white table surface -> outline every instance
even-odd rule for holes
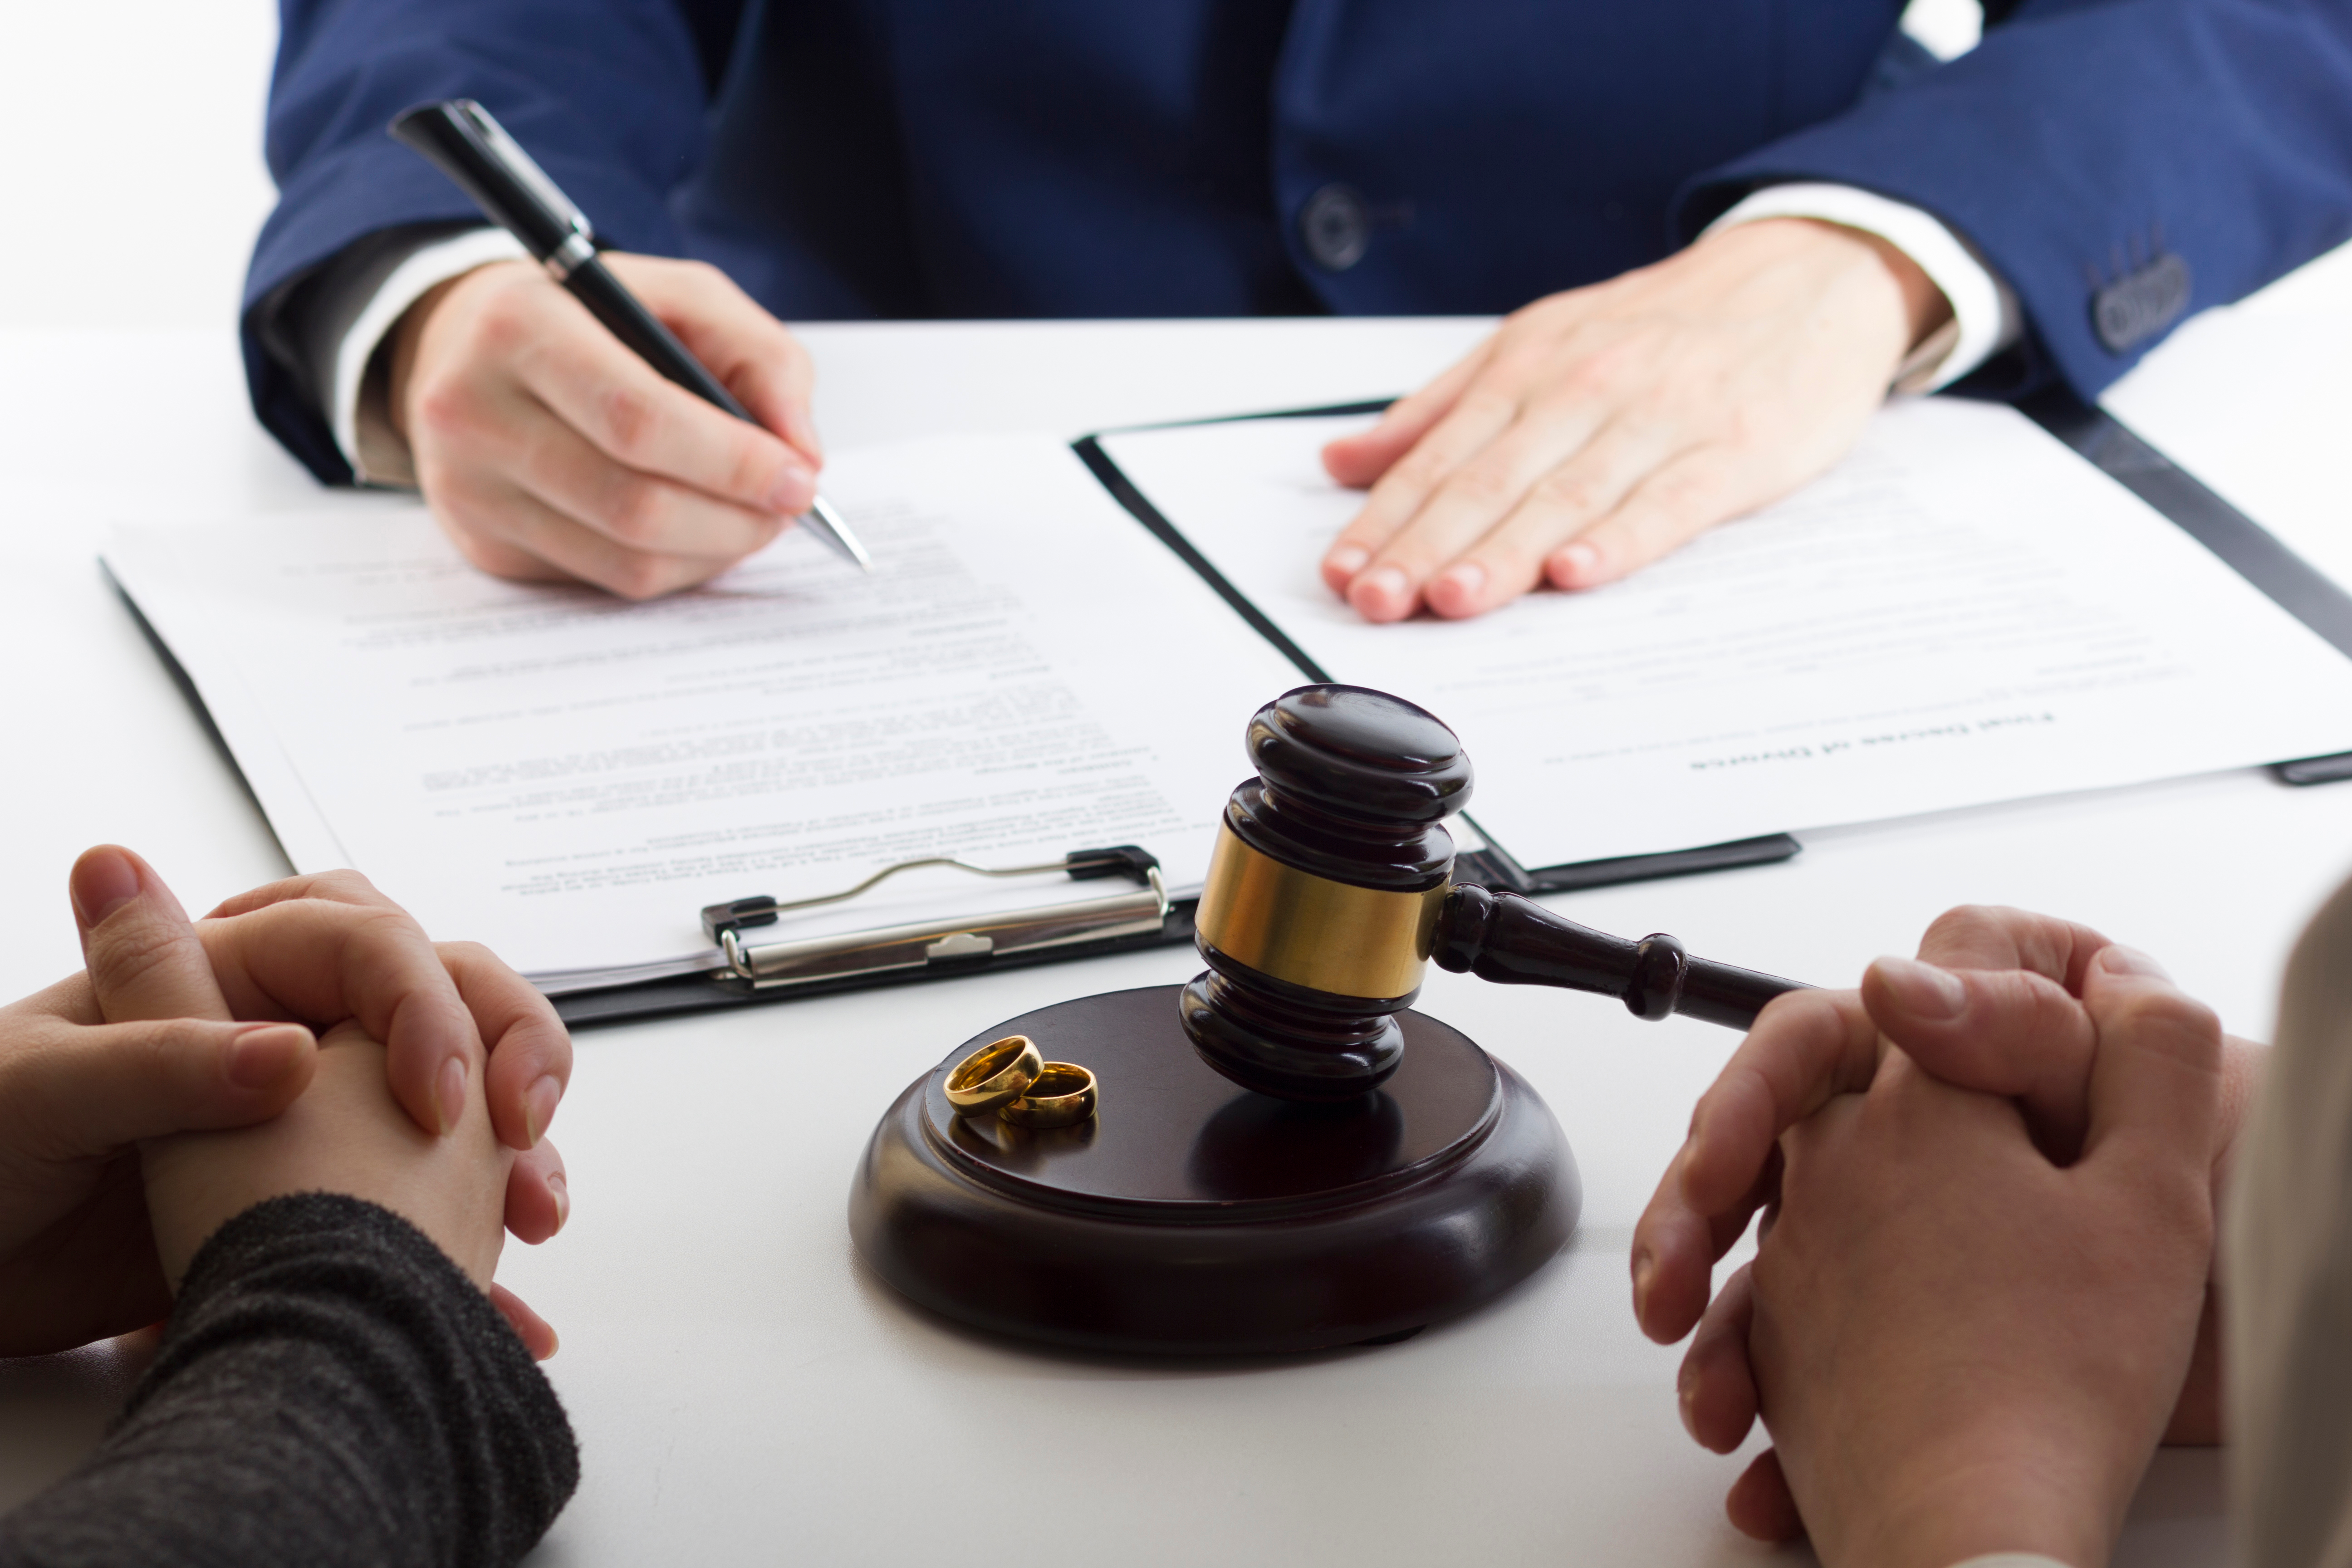
[[[1741,1461],[1706,1455],[1681,1435],[1671,1385],[1678,1352],[1643,1341],[1626,1306],[1629,1228],[1733,1036],[1684,1020],[1642,1026],[1603,1001],[1433,975],[1423,1004],[1518,1067],[1559,1114],[1584,1173],[1584,1225],[1564,1255],[1498,1306],[1398,1345],[1281,1363],[1170,1364],[1048,1355],[982,1339],[908,1310],[856,1263],[843,1217],[849,1176],[874,1116],[953,1044],[996,1020],[1066,995],[1186,977],[1191,956],[1171,951],[583,1033],[574,1083],[553,1131],[572,1169],[572,1224],[542,1249],[511,1248],[500,1274],[558,1324],[564,1349],[549,1369],[582,1438],[584,1482],[534,1562],[903,1562],[939,1554],[978,1563],[1756,1562],[1718,1506]],[[0,996],[20,995],[78,964],[63,878],[80,847],[111,838],[146,852],[194,909],[287,869],[264,823],[101,578],[93,558],[110,521],[232,516],[319,504],[321,493],[252,423],[227,331],[0,329]],[[1791,864],[1559,898],[1554,904],[1607,930],[1675,931],[1697,952],[1820,982],[1843,982],[1952,903],[2000,900],[2073,915],[2160,954],[2241,1033],[2265,1034],[2281,957],[2300,921],[2352,861],[2352,787],[2294,791],[2248,773],[1816,836]],[[1350,399],[1408,388],[1475,339],[1480,322],[1321,321],[1248,323],[835,326],[810,329],[833,445],[950,430],[1055,429]],[[2198,322],[2114,395],[2113,407],[2315,558],[2352,578],[2352,542],[2335,460],[2352,401],[2333,368],[2352,361],[2352,254],[2336,255],[2244,306]],[[86,1451],[133,1368],[104,1347],[0,1366],[0,1507],[25,1497]],[[2217,1563],[2224,1549],[2216,1457],[2161,1455],[2133,1515],[2121,1562]],[[798,1095],[855,1110],[833,1122],[795,1110]],[[1035,1510],[992,1519],[996,1500],[1032,1489]]]

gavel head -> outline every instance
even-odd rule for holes
[[[1374,1089],[1397,1068],[1404,1045],[1393,1016],[1416,998],[1441,906],[1450,887],[1454,846],[1440,821],[1468,803],[1472,767],[1454,732],[1420,707],[1365,688],[1321,684],[1296,689],[1257,711],[1247,727],[1246,748],[1259,773],[1231,794],[1195,919],[1196,944],[1210,967],[1182,993],[1183,1025],[1197,1051],[1215,1069],[1250,1089],[1287,1100],[1338,1102]]]

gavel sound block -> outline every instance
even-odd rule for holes
[[[1613,994],[1645,1019],[1678,1012],[1738,1027],[1792,983],[1689,957],[1670,936],[1628,942],[1574,924],[1517,895],[1453,884],[1454,846],[1441,821],[1468,803],[1472,769],[1454,735],[1420,708],[1365,689],[1319,685],[1290,691],[1252,718],[1245,742],[1258,772],[1231,796],[1194,925],[1208,970],[1192,983],[1078,998],[1002,1022],[969,1039],[890,1107],[867,1146],[850,1198],[853,1238],[870,1265],[906,1296],[951,1317],[994,1331],[1077,1348],[1168,1353],[1281,1352],[1393,1340],[1489,1301],[1550,1259],[1572,1231],[1581,1199],[1574,1161],[1551,1111],[1524,1080],[1450,1026],[1412,1010],[1426,962],[1502,983],[1547,984]],[[1040,1131],[954,1115],[942,1089],[948,1069],[982,1044],[1008,1034],[1028,1034],[1045,1056],[1093,1068],[1102,1105],[1092,1122]]]

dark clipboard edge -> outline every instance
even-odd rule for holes
[[[122,584],[101,557],[99,563],[100,572],[174,685],[276,845],[291,876],[294,865],[264,807],[190,675]]]
[[[2273,535],[2110,415],[2058,386],[2019,403],[2019,408],[2051,435],[2150,505],[2283,608],[2348,658],[2352,658],[2352,596],[2298,556]],[[2300,786],[2352,779],[2352,752],[2273,763],[2270,770],[2281,783]]]
[[[1224,600],[1244,621],[1312,681],[1327,684],[1334,679],[1207,560],[1142,493],[1106,453],[1094,435],[1072,442],[1072,448],[1103,487],[1129,512]]]
[[[1774,834],[1680,850],[1576,862],[1531,870],[1522,867],[1505,851],[1494,846],[1458,856],[1457,864],[1472,873],[1456,880],[1476,880],[1525,894],[1575,891],[1635,881],[1661,879],[1790,860],[1801,851],[1801,843],[1790,834]]]
[[[2352,752],[2297,760],[2273,764],[2272,770],[2282,784],[2296,786],[2310,786],[2352,779]]]

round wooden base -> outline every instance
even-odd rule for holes
[[[1575,1163],[1555,1119],[1529,1085],[1453,1028],[1417,1013],[1400,1014],[1406,1047],[1402,1067],[1381,1089],[1340,1105],[1293,1104],[1239,1089],[1202,1062],[1181,1027],[1177,985],[1082,997],[1013,1018],[968,1040],[899,1097],[875,1130],[849,1201],[852,1235],[861,1254],[893,1286],[920,1304],[985,1329],[1075,1348],[1178,1354],[1286,1352],[1393,1339],[1489,1301],[1551,1258],[1572,1232],[1581,1198]],[[941,1092],[947,1070],[982,1043],[1015,1032],[1034,1037],[1046,1058],[1091,1068],[1101,1085],[1098,1115],[1077,1127],[1030,1131],[989,1116],[957,1120]]]

